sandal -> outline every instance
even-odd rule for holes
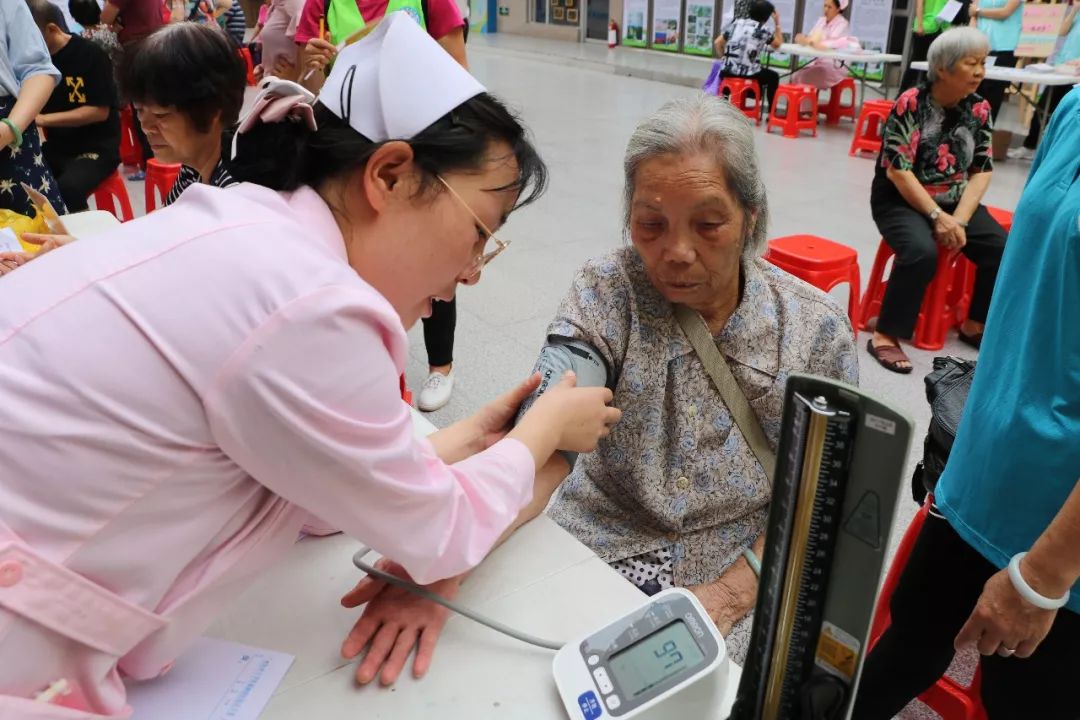
[[[958,333],[959,340],[964,343],[977,350],[981,349],[981,342],[983,338],[983,333],[981,332],[968,335],[959,329]]]
[[[899,346],[891,345],[885,345],[878,347],[873,344],[873,339],[868,339],[867,348],[868,352],[886,369],[899,374],[908,374],[912,372],[913,366],[903,367],[898,366],[900,362],[906,362],[910,363],[910,359],[906,355]]]

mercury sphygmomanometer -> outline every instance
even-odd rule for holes
[[[849,716],[866,649],[875,598],[912,428],[910,419],[854,388],[830,380],[793,374],[788,380],[766,544],[750,646],[731,720],[843,720]],[[641,607],[585,635],[564,643],[533,637],[483,617],[365,562],[366,548],[354,555],[354,563],[368,574],[414,592],[500,632],[532,644],[557,651],[552,670],[565,709],[572,720],[705,718],[719,711],[726,689],[728,659],[724,640],[693,593],[676,587],[643,600]],[[537,365],[544,377],[540,392],[573,368],[581,386],[608,385],[607,369],[598,353],[585,342],[548,342]]]

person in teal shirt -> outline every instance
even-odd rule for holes
[[[982,700],[990,719],[1076,720],[1080,711],[1080,582],[1080,332],[1080,88],[1065,96],[1051,122],[1017,209],[1000,270],[974,381],[946,468],[935,490],[936,507],[931,509],[890,603],[891,625],[866,660],[853,720],[888,720],[943,675],[958,648],[975,646],[982,655]]]
[[[979,0],[978,4],[973,3],[970,10],[971,17],[976,21],[977,27],[989,40],[991,53],[996,67],[1015,67],[1017,60],[1015,53],[1021,35],[1024,0]],[[977,91],[991,105],[991,118],[996,122],[1009,83],[1002,81],[984,80]]]
[[[1060,33],[1064,38],[1063,44],[1050,61],[1059,67],[1063,65],[1080,67],[1080,23],[1075,22],[1080,11],[1080,2],[1074,2],[1064,20]],[[1032,160],[1039,142],[1042,126],[1040,114],[1037,112],[1033,114],[1028,133],[1021,147],[1008,150],[1008,158]],[[1051,115],[1073,86],[1069,85],[1060,85],[1047,88],[1043,93],[1050,93],[1048,110]],[[1046,99],[1041,95],[1037,102],[1040,108]]]

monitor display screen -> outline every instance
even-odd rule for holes
[[[701,664],[705,656],[684,622],[677,620],[629,646],[611,657],[608,664],[610,673],[625,697],[636,698],[668,679],[681,674],[687,674]]]

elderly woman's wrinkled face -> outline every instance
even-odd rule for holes
[[[688,155],[662,155],[644,162],[637,170],[634,195],[631,201],[630,236],[652,283],[667,300],[687,305],[707,316],[713,307],[733,306],[737,301],[740,255],[749,230],[744,213],[730,189],[724,172],[713,159],[702,153]]]
[[[207,155],[211,155],[220,149],[222,128],[220,118],[216,116],[207,132],[199,132],[190,116],[174,107],[157,105],[152,103],[135,103],[135,108],[141,126],[154,153],[154,157],[163,163],[180,163],[190,165],[196,165],[204,161]]]
[[[986,51],[961,58],[951,69],[937,73],[937,83],[945,86],[953,94],[960,98],[965,97],[976,91],[985,76],[985,66],[987,55]]]

